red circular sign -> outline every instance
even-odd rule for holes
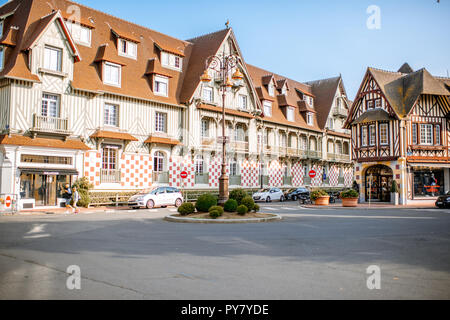
[[[310,178],[312,178],[312,179],[316,177],[317,173],[313,170],[312,169],[309,173]]]
[[[5,204],[7,208],[10,208],[12,204],[12,200],[10,196],[7,196],[6,199]]]
[[[180,177],[183,179],[187,179],[188,177],[188,173],[186,171],[182,171],[184,172],[181,172]]]

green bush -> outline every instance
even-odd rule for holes
[[[224,213],[224,208],[223,208],[220,206],[214,206],[210,208],[209,211],[210,212],[214,211],[218,211],[220,214],[221,217]]]
[[[93,188],[93,186],[89,181],[87,177],[83,177],[74,182],[72,188],[76,187],[80,196],[80,200],[78,201],[77,205],[81,207],[88,208],[91,202],[91,200],[89,190]],[[73,205],[73,200],[72,203]]]
[[[355,198],[359,198],[359,193],[355,190],[351,189],[351,190],[344,191],[340,194],[340,198],[342,199]]]
[[[252,197],[248,196],[244,198],[243,198],[241,202],[241,205],[245,205],[248,209],[248,211],[252,211],[255,205],[255,203]]]
[[[238,202],[236,200],[232,199],[231,199],[227,201],[224,206],[225,211],[228,212],[232,213],[236,212],[238,206]]]
[[[209,212],[209,209],[212,207],[217,205],[217,198],[210,194],[206,193],[206,194],[201,195],[198,199],[196,203],[196,208],[198,212]]]
[[[183,203],[178,209],[178,213],[182,216],[186,216],[194,213],[195,211],[195,207],[193,203],[187,202],[188,203]]]
[[[256,213],[260,211],[260,206],[257,204],[255,204],[253,208],[253,211]]]
[[[399,187],[396,181],[394,180],[392,184],[391,191],[391,193],[399,193]]]
[[[210,217],[214,219],[216,219],[220,217],[221,217],[221,213],[220,212],[216,210],[211,210],[213,211],[209,212]]]
[[[236,189],[232,191],[231,190],[229,198],[237,201],[238,205],[239,205],[243,204],[241,203],[244,198],[248,196],[248,194],[242,189]]]
[[[248,209],[245,205],[242,205],[237,208],[237,212],[238,214],[243,216],[247,214],[249,210]]]
[[[318,198],[323,197],[329,196],[327,192],[321,189],[317,189],[319,190],[312,191],[310,196],[312,201],[316,201]]]

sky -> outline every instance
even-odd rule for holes
[[[301,82],[309,81],[342,75],[349,98],[354,99],[368,66],[394,71],[398,70],[404,62],[408,62],[414,70],[425,68],[435,76],[446,76],[450,71],[450,0],[397,0],[258,0],[230,0],[226,1],[208,0],[173,0],[169,1],[141,0],[77,0],[77,2],[174,37],[184,40],[225,28],[225,23],[228,18],[246,62],[259,67]],[[369,30],[367,21],[374,22],[374,11],[367,11],[370,6],[377,6],[379,10],[379,28]]]

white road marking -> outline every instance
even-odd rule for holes
[[[42,233],[43,229],[44,230],[46,226],[46,224],[42,224],[38,225],[34,225],[33,228],[26,234],[33,234]]]
[[[433,220],[436,218],[430,217],[411,217],[389,216],[357,216],[335,215],[325,215],[303,214],[283,214],[283,216],[297,217],[301,217],[322,218],[336,218],[353,219],[357,218],[366,219],[400,219],[419,220]]]
[[[38,225],[34,225],[32,229],[28,232],[27,233],[28,236],[25,236],[24,239],[36,239],[50,237],[52,236],[49,234],[40,234],[44,232],[45,228],[48,225],[44,224],[40,224]]]
[[[39,235],[27,236],[23,238],[25,239],[32,239],[47,238],[52,236],[49,234],[41,234],[43,235]]]

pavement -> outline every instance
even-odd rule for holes
[[[359,299],[370,300],[393,299],[450,299],[450,210],[439,210],[431,208],[388,208],[351,210],[342,208],[313,209],[288,203],[261,204],[262,212],[282,214],[283,221],[263,224],[215,225],[180,224],[163,221],[163,217],[177,210],[173,208],[148,210],[112,210],[101,212],[85,212],[75,215],[52,214],[0,216],[0,299],[147,299],[151,300],[170,299],[216,300],[267,299],[307,300],[312,299]],[[367,268],[377,265],[381,271],[381,290],[369,290]],[[80,267],[81,289],[69,290],[68,283],[71,279],[67,269],[72,266]]]

